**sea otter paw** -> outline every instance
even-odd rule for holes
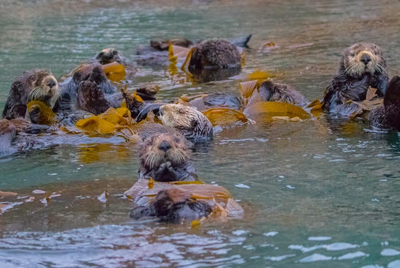
[[[78,100],[80,108],[87,111],[97,115],[106,111],[110,106],[109,102],[105,99],[104,94],[100,89],[97,84],[91,81],[83,81],[79,84],[78,91]]]

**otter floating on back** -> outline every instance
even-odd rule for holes
[[[140,148],[140,167],[139,171],[140,177],[138,181],[124,194],[135,201],[136,207],[131,211],[130,216],[135,219],[139,219],[146,216],[150,216],[157,217],[162,220],[175,223],[189,223],[194,220],[198,220],[209,217],[211,214],[221,212],[224,216],[239,217],[243,216],[243,210],[232,198],[229,192],[224,187],[196,182],[197,178],[194,168],[190,160],[190,151],[186,144],[186,139],[180,134],[173,131],[169,131],[161,134],[156,134],[147,138]],[[183,184],[179,184],[180,181],[188,181]]]
[[[354,108],[351,103],[345,103],[350,100],[355,101],[361,101],[365,100],[368,87],[372,87],[377,89],[378,96],[383,96],[385,92],[388,79],[388,75],[386,69],[386,62],[382,51],[380,47],[371,43],[357,43],[345,49],[340,62],[339,74],[334,77],[331,83],[326,90],[322,103],[322,108],[327,111],[347,116],[353,112]]]
[[[33,70],[25,71],[20,77],[16,78],[12,84],[3,113],[3,118],[10,119],[21,118],[25,118],[27,110],[27,104],[31,101],[40,101],[51,108],[51,102],[54,102],[58,97],[60,93],[58,82],[52,74],[46,70],[35,69]]]
[[[155,134],[146,139],[140,148],[140,152],[139,154],[140,160],[139,179],[148,179],[152,178],[156,181],[166,182],[171,181],[195,181],[197,177],[194,167],[190,160],[191,153],[188,147],[188,141],[181,134],[171,131],[165,133]]]
[[[209,119],[202,113],[195,108],[181,104],[171,104],[155,103],[146,106],[138,115],[137,120],[139,122],[145,118],[147,114],[151,111],[156,111],[163,124],[168,127],[172,128],[176,130],[182,134],[188,139],[198,141],[205,140],[213,138],[213,127]]]

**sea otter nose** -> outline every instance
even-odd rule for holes
[[[371,57],[369,55],[365,54],[363,54],[361,58],[361,61],[366,65],[371,61]]]
[[[163,152],[167,152],[170,148],[171,150],[171,145],[165,140],[163,140],[159,146],[159,149],[165,151]]]
[[[47,85],[50,89],[51,88],[55,86],[56,84],[57,83],[53,80],[50,80]]]

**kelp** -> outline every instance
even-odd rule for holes
[[[102,135],[111,134],[116,130],[117,130],[119,126],[128,126],[131,122],[130,113],[127,108],[121,108],[115,109],[110,107],[107,111],[99,115],[90,117],[85,119],[78,120],[75,126],[80,129],[89,134],[98,134]]]
[[[125,192],[126,197],[133,200],[137,205],[144,206],[148,206],[158,193],[163,190],[167,190],[176,188],[184,191],[190,193],[190,198],[207,202],[213,207],[213,214],[221,217],[221,211],[223,211],[227,217],[241,217],[244,212],[240,205],[234,201],[229,191],[220,186],[210,184],[200,183],[196,181],[192,182],[173,182],[171,183],[154,181],[150,183],[149,180],[143,179],[139,179],[130,189]]]
[[[119,82],[125,78],[126,74],[126,71],[125,66],[117,62],[113,62],[108,64],[102,65],[102,67],[106,75],[109,80],[115,82]]]
[[[289,118],[298,117],[301,119],[307,119],[312,116],[300,107],[291,104],[280,102],[257,102],[246,107],[243,113],[248,117],[251,118],[261,115],[265,115],[270,117],[279,116],[288,116]]]
[[[203,112],[204,115],[209,119],[213,126],[221,125],[220,126],[232,125],[239,122],[245,123],[249,121],[247,117],[242,112],[228,108],[212,108]]]
[[[32,101],[27,104],[27,109],[33,123],[45,125],[50,125],[54,124],[56,120],[55,121],[56,116],[52,109],[47,105],[43,102],[39,101]]]

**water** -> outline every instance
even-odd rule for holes
[[[400,267],[399,159],[400,153],[398,134],[380,134],[363,131],[369,126],[359,121],[344,123],[323,117],[302,122],[266,122],[223,130],[216,134],[213,143],[196,150],[192,156],[199,175],[206,182],[215,182],[227,188],[245,209],[246,218],[227,222],[209,221],[197,228],[165,224],[154,221],[133,221],[127,216],[132,203],[121,195],[136,181],[138,167],[137,146],[108,140],[83,139],[79,144],[61,145],[0,158],[0,190],[17,192],[20,198],[15,206],[0,216],[0,267],[54,267],[99,266],[116,267],[125,266],[148,267],[171,266],[204,267],[216,266],[287,267]],[[135,47],[157,37],[186,37],[193,40],[214,37],[234,37],[242,34],[253,33],[244,71],[249,73],[260,68],[285,74],[279,80],[294,86],[310,100],[321,98],[325,87],[337,70],[341,49],[359,41],[375,42],[385,50],[390,75],[399,74],[400,58],[399,3],[395,1],[281,1],[235,1],[228,3],[215,1],[170,1],[167,5],[154,1],[133,4],[123,1],[17,1],[5,0],[0,10],[0,106],[3,107],[13,78],[26,69],[47,67],[59,78],[104,47],[114,46],[132,61]],[[134,86],[153,81],[161,86],[160,98],[175,98],[181,95],[220,91],[237,94],[238,82],[184,85],[172,81],[164,70],[140,68]],[[279,48],[265,54],[257,49],[266,41],[273,41]],[[32,190],[41,190],[58,195],[44,203],[42,194],[32,194]],[[106,204],[97,199],[105,190],[110,194]],[[34,202],[24,202],[34,195]]]

